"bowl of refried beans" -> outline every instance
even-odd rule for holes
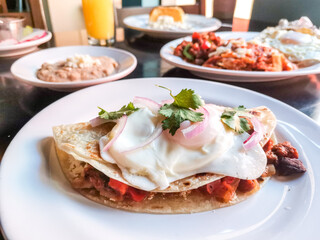
[[[75,54],[77,55],[68,58],[64,61],[59,61],[55,63],[43,63],[41,67],[37,72],[37,77],[43,81],[54,82],[59,82],[78,81],[96,79],[106,77],[115,72],[117,67],[118,67],[118,63],[112,58],[105,56],[96,57],[92,57],[88,55],[83,55]]]

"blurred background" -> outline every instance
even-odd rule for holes
[[[202,2],[204,14],[208,17],[215,17],[221,19],[232,19],[232,17],[243,19],[267,22],[274,25],[282,18],[286,18],[290,20],[298,19],[302,16],[308,16],[315,25],[320,25],[319,1],[315,0],[226,0],[114,0],[114,4],[117,9],[137,7],[144,7],[146,8],[161,5],[195,5]],[[44,17],[46,26],[51,32],[77,30],[81,28],[85,29],[81,7],[81,0],[0,0],[0,14],[8,12],[13,15],[22,15],[26,17],[28,25],[36,25],[40,17]],[[44,11],[40,13],[36,8],[40,5]],[[40,28],[42,26],[35,26]]]

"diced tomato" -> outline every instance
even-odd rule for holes
[[[213,195],[220,201],[224,202],[228,202],[233,198],[234,194],[235,191],[233,190],[232,186],[226,183],[227,182],[223,182],[213,191]]]
[[[237,178],[233,177],[231,177],[227,176],[227,177],[222,178],[222,181],[227,183],[228,184],[232,185],[236,183],[237,183]]]
[[[206,187],[206,191],[210,194],[212,194],[215,189],[221,184],[221,180],[220,179],[207,184]]]
[[[216,187],[212,193],[216,198],[218,200],[222,202],[227,202],[231,201],[234,195],[240,181],[239,179],[231,177],[226,177],[221,180],[221,184]]]
[[[192,35],[192,39],[200,39],[201,37],[201,36],[198,32],[194,32]]]
[[[266,152],[270,151],[272,148],[274,144],[273,140],[272,139],[268,139],[270,140],[264,145],[263,150]]]
[[[110,178],[108,185],[113,189],[119,193],[120,195],[124,195],[127,191],[129,187],[129,186],[121,182],[114,179],[112,179]]]
[[[201,46],[202,49],[206,50],[210,48],[211,47],[211,43],[209,41],[205,40],[204,40]]]
[[[129,187],[128,192],[134,201],[139,202],[143,200],[144,200],[147,195],[147,192],[142,190],[137,189],[132,187]]]
[[[148,193],[145,191],[134,188],[123,183],[114,179],[110,179],[109,184],[108,182],[109,187],[110,187],[119,193],[119,195],[124,196],[126,193],[127,195],[125,196],[130,196],[134,201],[139,202],[143,200],[144,200]]]
[[[239,191],[244,192],[249,192],[256,188],[258,185],[259,184],[257,180],[255,179],[253,180],[240,180],[238,188]]]
[[[200,49],[199,43],[194,43],[192,46],[193,49],[197,51],[201,50]]]

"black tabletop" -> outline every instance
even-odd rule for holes
[[[14,78],[10,72],[10,65],[20,57],[0,58],[0,159],[13,138],[22,127],[37,113],[53,102],[71,93],[60,92],[44,88],[35,87],[22,83]],[[308,76],[296,77],[279,81],[252,83],[227,83],[233,85],[242,87],[259,92],[280,100],[292,106],[314,119],[320,124],[320,75],[306,75]],[[168,77],[199,78],[188,71],[174,67],[165,62],[160,58],[159,51],[168,40],[160,40],[151,38],[133,30],[126,29],[124,42],[117,42],[114,47],[126,50],[134,54],[138,60],[138,64],[135,70],[123,79],[135,78],[154,77]],[[250,24],[250,30],[262,30],[266,24],[256,23],[258,24]],[[41,48],[46,48],[52,46],[52,42],[41,46]],[[220,29],[230,31],[230,28],[224,28]]]

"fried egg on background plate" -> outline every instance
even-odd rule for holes
[[[121,169],[123,178],[127,181],[129,185],[148,191],[156,189],[164,190],[174,181],[199,173],[210,172],[243,179],[254,179],[259,177],[264,172],[267,160],[262,147],[258,144],[248,150],[244,150],[243,143],[250,135],[246,133],[239,134],[224,125],[220,118],[225,108],[211,104],[206,104],[205,107],[209,114],[208,123],[205,131],[194,137],[192,143],[184,142],[179,136],[181,130],[179,129],[173,137],[166,131],[165,131],[153,141],[143,147],[135,148],[140,145],[149,138],[157,129],[163,119],[159,114],[153,112],[147,108],[142,108],[133,114],[128,116],[126,124],[124,128],[119,136],[108,150],[100,152],[102,158],[109,163],[115,163]],[[271,111],[266,108],[260,108],[261,112],[259,119],[265,127],[265,131],[270,137],[275,125],[275,118]],[[120,130],[121,126],[117,123],[110,133],[100,139],[100,149],[103,149],[106,145]]]
[[[281,19],[278,26],[274,27],[269,27],[264,30],[256,37],[252,41],[257,43],[266,45],[275,48],[284,53],[287,58],[291,61],[298,64],[299,67],[305,67],[316,64],[320,62],[320,36],[319,29],[317,29],[307,17],[303,17],[298,20],[290,22],[285,19]]]

